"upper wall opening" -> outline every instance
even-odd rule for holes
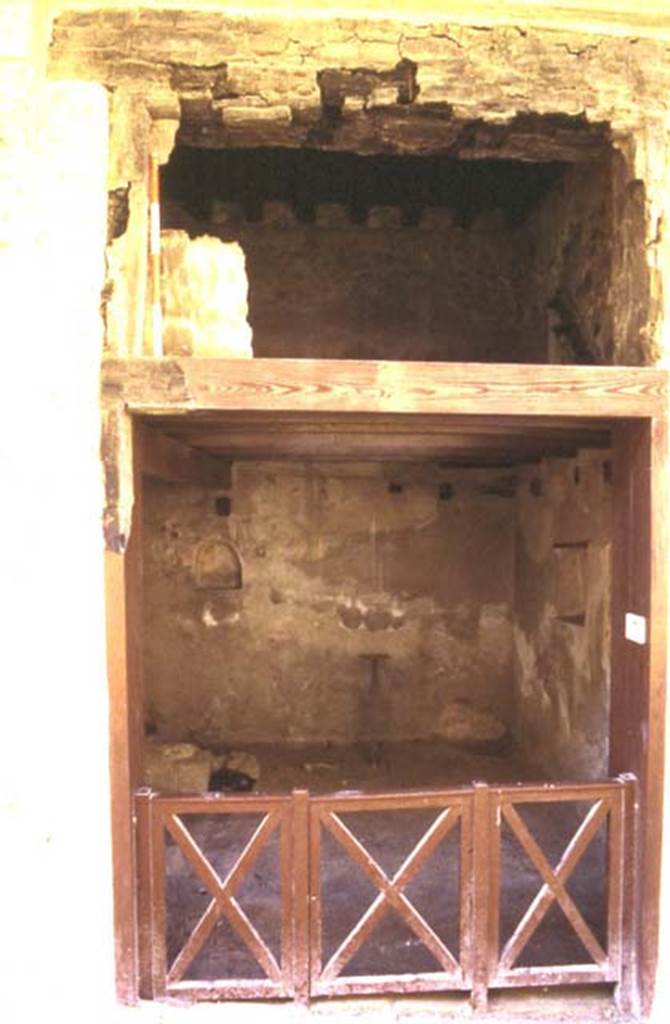
[[[111,237],[110,276],[104,295],[109,352],[151,352],[141,305],[145,278],[147,154],[166,160],[175,129],[178,149],[166,174],[166,185],[182,149],[190,149],[189,161],[232,161],[241,149],[254,150],[241,200],[240,240],[247,248],[256,354],[404,359],[641,364],[656,360],[660,335],[659,212],[640,175],[656,180],[644,158],[646,141],[663,135],[666,116],[659,76],[668,63],[662,45],[654,41],[513,28],[336,19],[249,19],[218,12],[141,10],[66,12],[54,22],[50,70],[59,77],[95,79],[110,89],[112,126],[109,192],[128,189],[127,231]],[[296,220],[266,231],[275,203],[260,154],[294,149],[305,166],[324,161],[331,199],[348,211],[344,222],[321,224],[317,209],[325,204],[308,184],[290,204]],[[486,173],[474,163],[494,161],[500,205],[476,195],[455,204],[423,187],[431,174],[416,171],[419,196],[397,205],[388,183],[397,178],[394,168],[407,159],[452,162],[454,173],[473,183]],[[377,195],[338,196],[341,169],[365,158],[390,172],[377,175]],[[220,193],[179,212],[192,234],[224,235],[220,204],[228,202]],[[527,193],[516,207],[504,185],[511,163],[519,163]],[[541,166],[565,165],[548,191]],[[295,313],[284,315],[289,295]]]
[[[627,242],[643,238],[640,199],[627,193],[622,180],[622,166],[604,136],[584,124],[588,160],[545,160],[501,158],[477,158],[477,142],[467,159],[439,149],[437,133],[430,153],[364,153],[313,147],[239,146],[224,148],[177,144],[162,174],[163,227],[239,243],[245,254],[254,355],[271,357],[592,364],[613,362],[624,338],[628,362],[641,362],[647,291],[643,248],[629,249]],[[188,355],[191,327],[183,335],[170,335],[168,349]],[[556,132],[556,122],[550,119],[543,129]],[[579,137],[580,125],[569,125],[573,137]]]

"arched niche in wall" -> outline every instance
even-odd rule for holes
[[[216,539],[208,539],[201,542],[196,549],[193,564],[193,573],[195,585],[198,589],[219,590],[240,590],[242,586],[242,565],[239,555],[232,542]]]

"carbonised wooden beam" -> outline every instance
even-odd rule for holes
[[[201,486],[222,487],[230,486],[231,475],[229,462],[224,459],[196,450],[187,444],[143,423],[137,422],[135,426],[135,440],[139,470],[143,476],[155,477],[172,482],[190,482]]]
[[[615,418],[664,415],[667,373],[649,368],[588,367],[533,365],[273,359],[229,360],[186,358],[159,360],[107,360],[102,369],[103,400],[121,400],[131,412],[168,412],[197,410],[238,410],[305,411],[325,413],[399,413],[611,417]]]

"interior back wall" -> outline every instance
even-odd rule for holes
[[[488,210],[467,226],[457,224],[448,208],[425,210],[418,225],[403,225],[400,207],[372,207],[364,224],[352,223],[345,205],[320,204],[314,223],[300,223],[288,203],[265,203],[262,221],[246,222],[239,207],[232,203],[214,203],[211,222],[196,222],[183,210],[165,201],[163,212],[163,225],[240,243],[244,252],[249,283],[249,319],[253,332],[253,352],[257,357],[332,358],[449,361],[545,361],[545,332],[538,334],[527,313],[528,243],[522,230],[505,226],[501,211]]]
[[[511,722],[513,682],[514,501],[500,470],[440,469],[437,465],[343,464],[238,462],[233,466],[232,489],[224,497],[192,486],[147,482],[145,497],[145,664],[148,724],[163,739],[193,741],[206,746],[259,741],[353,741],[379,737],[398,740],[428,737],[435,732],[445,705],[456,699]],[[370,708],[371,653],[384,655],[374,707]]]

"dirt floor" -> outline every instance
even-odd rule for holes
[[[468,785],[473,779],[504,783],[537,777],[517,757],[460,752],[441,743],[387,745],[381,749],[305,747],[281,750],[275,747],[254,748],[262,773],[257,793],[287,792],[296,787],[307,787],[311,792],[376,791]],[[332,835],[322,830],[320,895],[323,915],[322,960],[325,965],[374,900],[378,890]],[[443,841],[403,892],[456,958],[460,956],[460,825]],[[411,929],[393,909],[386,911],[370,937],[343,967],[342,977],[432,972],[440,969],[438,962]],[[387,875],[391,878],[437,816],[436,809],[348,812],[340,817]],[[236,892],[236,899],[279,963],[281,957],[280,852],[279,833],[275,832]],[[167,938],[169,963],[173,961],[210,902],[210,896],[169,837],[166,855]],[[185,816],[183,820],[221,879],[225,878],[262,819],[262,814],[216,814]],[[509,828],[502,826],[502,892],[500,922],[501,946],[506,943],[543,882]],[[264,978],[266,974],[229,923],[222,918],[184,976],[188,980]],[[601,944],[605,945],[606,913],[606,831],[602,828],[567,884],[568,891]],[[518,960],[517,967],[592,962],[561,910],[554,905]],[[589,807],[575,804],[522,806],[519,812],[552,864],[556,864]]]
[[[260,765],[260,779],[254,791],[258,793],[285,793],[294,788],[307,788],[312,793],[326,793],[344,790],[368,792],[467,785],[479,779],[489,782],[542,781],[540,773],[511,747],[499,752],[462,749],[440,740],[422,740],[411,742],[386,743],[334,744],[305,744],[295,745],[261,744],[246,746],[245,750],[255,755]]]

